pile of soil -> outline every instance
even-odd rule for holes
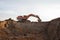
[[[54,19],[48,22],[24,22],[26,23],[20,22],[9,20],[8,19],[4,25],[3,23],[4,26],[3,27],[5,28],[0,28],[0,40],[60,40],[60,18],[55,18],[57,19]],[[3,22],[0,22],[0,26],[1,24]],[[4,24],[5,21],[3,21]],[[1,25],[0,27],[2,27]]]

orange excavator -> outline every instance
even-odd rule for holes
[[[29,17],[32,16],[38,18],[38,22],[41,22],[41,20],[38,15],[30,14],[29,15],[19,16],[17,18],[18,21],[21,22],[26,22]]]

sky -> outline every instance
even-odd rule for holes
[[[16,17],[20,15],[23,15],[21,16],[26,15],[31,14],[31,13],[39,16],[42,21],[49,21],[56,18],[60,17],[60,0],[0,0],[0,20],[4,20],[10,18],[15,19],[13,20],[17,20]],[[35,18],[31,17],[28,19],[33,20],[37,20]]]

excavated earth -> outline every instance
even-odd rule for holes
[[[57,18],[50,21],[46,22],[19,22],[12,20],[8,20],[0,21],[0,40],[60,40],[60,18]]]

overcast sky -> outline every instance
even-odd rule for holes
[[[60,0],[0,0],[0,20],[4,20],[10,18],[14,19],[15,20],[17,19],[15,18],[19,15],[27,15],[31,13],[32,13],[39,16],[40,17],[42,21],[50,21],[52,19],[60,17]]]

